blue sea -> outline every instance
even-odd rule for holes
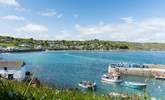
[[[132,63],[139,64],[165,64],[165,51],[108,51],[104,52],[98,51],[50,51],[46,52],[41,52],[19,53],[8,53],[0,54],[0,58],[4,59],[5,60],[22,60],[26,62],[26,68],[31,71],[34,72],[37,77],[44,82],[50,85],[52,85],[61,88],[73,88],[78,87],[76,84],[82,80],[89,80],[93,81],[97,83],[97,90],[96,92],[100,94],[106,94],[110,92],[134,93],[136,93],[140,94],[144,92],[142,91],[134,89],[133,89],[123,86],[123,84],[107,84],[103,83],[100,81],[101,77],[102,74],[106,73],[108,69],[108,65],[112,63],[121,63],[119,62],[134,64]],[[154,78],[149,78],[130,76],[122,76],[123,80],[126,81],[143,82],[147,83],[147,87],[146,89],[149,93],[153,97],[165,99],[165,81],[158,80],[152,79]]]

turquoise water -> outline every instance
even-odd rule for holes
[[[100,79],[102,74],[106,72],[107,72],[108,66],[111,63],[117,63],[122,62],[129,63],[148,64],[152,63],[157,64],[165,64],[165,51],[118,51],[104,52],[92,51],[94,52],[88,51],[54,51],[52,52],[43,52],[21,53],[14,53],[0,54],[0,58],[8,60],[24,60],[26,63],[27,69],[35,72],[35,73],[39,78],[41,80],[52,85],[54,85],[58,87],[67,88],[77,87],[77,83],[82,80],[91,80],[96,82],[98,87],[97,88],[97,92],[103,94],[105,94],[112,91],[115,92],[139,93],[143,93],[143,91],[138,91],[140,90],[133,89],[126,87],[121,84],[106,84],[101,82]],[[152,78],[148,79],[141,77],[127,76],[123,76],[123,80],[129,81],[142,82],[146,82],[147,84],[147,89],[148,91],[152,96],[161,98],[165,99],[165,81],[156,80]]]

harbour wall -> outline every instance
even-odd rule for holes
[[[165,65],[159,65],[151,64],[147,64],[148,68],[127,68],[121,67],[113,68],[110,66],[109,65],[108,72],[109,73],[113,72],[112,71],[117,69],[121,75],[126,75],[139,76],[150,77],[154,77],[154,75],[158,73],[159,75],[160,73],[165,75]]]

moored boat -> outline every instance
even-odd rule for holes
[[[96,86],[96,83],[95,82],[87,81],[80,81],[82,82],[78,83],[78,87],[79,86],[85,89],[90,89],[95,90]]]
[[[155,79],[164,80],[165,80],[165,73],[155,73],[154,75]]]
[[[145,89],[147,85],[144,83],[132,82],[127,82],[126,80],[125,84],[126,86],[131,88],[138,89]]]
[[[161,80],[165,80],[165,76],[155,76],[155,79]]]
[[[112,83],[110,82],[114,83],[118,83],[122,82],[122,79],[121,81],[120,76],[113,76],[109,74],[104,74],[101,79],[104,83],[105,82]]]

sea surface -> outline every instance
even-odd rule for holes
[[[120,62],[134,64],[132,63],[139,64],[165,64],[165,51],[108,51],[104,52],[98,51],[49,51],[45,52],[41,52],[21,53],[8,53],[0,54],[0,58],[6,60],[22,60],[26,62],[26,66],[27,70],[33,71],[37,77],[44,82],[57,87],[62,88],[73,88],[78,87],[76,84],[82,80],[89,80],[93,81],[97,83],[97,91],[95,92],[102,94],[106,94],[110,92],[134,93],[138,93],[140,94],[144,92],[139,90],[129,88],[123,85],[125,84],[121,83],[123,84],[106,84],[101,82],[101,75],[107,72],[108,66],[109,64],[114,63],[122,63]],[[158,80],[152,79],[154,78],[149,78],[130,76],[123,76],[122,78],[124,81],[143,82],[147,83],[147,87],[146,89],[149,93],[153,97],[165,99],[165,81]]]

